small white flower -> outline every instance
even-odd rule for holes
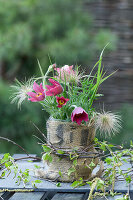
[[[95,124],[96,130],[99,130],[101,134],[105,133],[104,134],[106,137],[108,136],[111,137],[111,135],[115,135],[113,134],[118,133],[121,127],[121,119],[119,115],[114,114],[110,112],[107,112],[103,111],[103,113],[97,113]]]
[[[30,80],[24,82],[20,82],[17,80],[16,79],[17,85],[15,85],[11,86],[15,92],[13,94],[11,97],[12,101],[10,102],[13,103],[17,102],[18,104],[18,108],[20,108],[22,103],[23,103],[23,101],[27,99],[28,95],[27,96],[27,92],[31,92],[33,91],[33,87],[34,79],[33,78],[29,79]]]

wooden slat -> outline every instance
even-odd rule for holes
[[[132,192],[130,191],[129,190],[130,199],[132,200],[133,198],[133,190]]]
[[[1,200],[6,200],[10,199],[11,196],[14,195],[15,192],[4,192],[2,196],[1,197],[0,196]]]
[[[52,197],[57,193],[52,191],[48,191],[45,193],[44,194],[40,200],[47,200],[45,199],[50,200],[52,199]]]
[[[111,200],[115,200],[123,197],[123,194],[119,195],[117,195],[113,197],[106,197],[108,198],[103,197],[99,198],[101,197],[94,198],[93,200],[107,200],[105,199]]]
[[[9,199],[12,200],[40,200],[44,194],[44,192],[29,192],[25,193],[27,192],[24,192],[20,193],[16,193]]]
[[[75,193],[58,193],[50,200],[82,200],[84,195],[85,194]]]
[[[82,199],[83,200],[88,200],[89,195],[89,191],[85,193],[84,194],[84,195]]]
[[[2,195],[5,193],[1,192],[0,192],[0,200],[2,200]]]

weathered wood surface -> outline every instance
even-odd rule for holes
[[[84,194],[79,194],[75,193],[71,194],[73,193],[58,193],[51,199],[54,200],[78,200],[76,199],[81,200],[82,200],[84,196]]]
[[[12,200],[37,200],[43,198],[43,197],[45,193],[43,192],[36,192],[26,193],[22,192],[24,193],[16,193],[9,199]]]
[[[41,200],[47,199],[52,200],[62,200],[60,199],[66,200],[64,199],[71,200],[87,200],[89,193],[90,188],[89,185],[86,185],[78,188],[72,189],[71,184],[72,183],[61,183],[61,187],[57,187],[55,182],[47,181],[42,179],[42,183],[36,184],[38,189],[32,188],[31,184],[26,185],[26,188],[23,188],[23,184],[18,185],[15,183],[15,179],[13,179],[13,175],[12,173],[5,179],[0,179],[0,191],[4,193],[0,193],[0,200],[4,200],[8,199],[15,200],[19,199],[34,200],[40,199]],[[31,181],[33,181],[37,179],[34,175],[33,171],[34,167],[34,164],[38,165],[42,167],[43,166],[42,162],[27,162],[26,160],[22,160],[17,162],[19,167],[22,171],[26,169],[31,169],[31,174],[30,172],[31,178],[32,176]],[[115,191],[119,192],[126,193],[129,189],[125,182],[120,181],[122,182],[116,182],[115,189]],[[128,168],[131,167],[131,163],[125,163],[123,167],[122,168],[123,170]],[[12,157],[16,158],[23,157],[26,155],[20,154],[19,155],[15,155]],[[133,194],[133,184],[130,184],[130,190],[132,196]],[[111,198],[111,197],[107,199],[111,200],[116,199],[116,197]],[[120,198],[123,195],[119,195]],[[97,200],[101,198],[96,198],[96,200]],[[2,171],[1,169],[0,174]]]
[[[109,29],[113,32],[118,36],[117,49],[115,52],[111,52],[107,57],[106,53],[103,60],[105,68],[110,74],[110,72],[118,69],[118,72],[103,84],[100,90],[104,95],[101,102],[101,108],[103,105],[102,101],[104,101],[108,108],[109,104],[109,110],[119,108],[121,107],[123,103],[128,103],[132,104],[133,100],[133,1],[131,0],[89,0],[85,0],[85,10],[93,15],[94,19],[94,33],[103,28]],[[96,63],[94,61],[92,64]]]

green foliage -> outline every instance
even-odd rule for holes
[[[37,183],[41,183],[43,181],[39,180],[31,181],[31,177],[29,173],[30,170],[29,169],[25,169],[23,172],[20,168],[19,170],[18,164],[15,161],[13,157],[8,153],[5,153],[3,157],[0,162],[0,165],[4,166],[4,170],[2,172],[0,176],[0,180],[1,178],[5,178],[10,175],[11,171],[14,175],[13,179],[15,179],[15,183],[19,185],[20,185],[21,181],[23,184],[24,189],[27,183],[31,183],[33,187],[37,187],[36,186]]]
[[[44,152],[49,153],[47,152],[51,152],[51,148],[47,147],[49,146],[43,145],[42,145]]]
[[[57,150],[57,153],[62,154],[64,154],[64,151],[60,150]]]
[[[81,177],[79,180],[75,181],[71,184],[71,187],[75,188],[80,186],[84,185],[83,180]]]
[[[69,99],[65,106],[63,106],[60,108],[57,107],[57,103],[56,98],[55,96],[46,96],[46,97],[41,103],[44,108],[50,115],[52,117],[56,119],[71,121],[71,114],[75,106],[80,107],[81,107],[88,113],[89,117],[90,120],[94,115],[94,113],[95,109],[91,106],[93,105],[93,101],[97,99],[97,98],[102,95],[98,94],[98,89],[100,85],[114,73],[114,72],[111,74],[107,76],[104,75],[107,74],[103,72],[102,59],[102,57],[104,49],[102,50],[99,60],[94,66],[92,70],[89,74],[82,77],[82,75],[81,75],[79,83],[75,81],[71,83],[71,79],[70,81],[62,80],[60,76],[57,80],[62,85],[63,91],[59,96],[62,96]],[[47,74],[50,72],[49,67],[46,73],[43,77],[45,77],[46,78],[41,81],[46,82]],[[74,72],[75,74],[79,69],[79,67],[77,66]],[[93,73],[93,71],[95,68],[97,72]],[[55,79],[54,73],[53,71],[53,77],[51,78]],[[80,73],[76,73],[78,74],[74,76],[80,76]],[[65,72],[64,75],[65,77]]]
[[[0,82],[0,97],[1,95],[0,102],[0,114],[1,118],[0,123],[0,130],[1,136],[8,137],[16,142],[22,146],[28,151],[32,153],[37,153],[41,152],[41,146],[40,148],[38,144],[37,146],[37,139],[36,141],[34,137],[33,139],[33,135],[38,135],[38,132],[33,125],[32,122],[34,122],[40,129],[44,130],[45,125],[45,121],[47,117],[44,111],[41,110],[40,105],[34,104],[30,104],[29,102],[22,106],[22,110],[18,110],[16,105],[10,103],[11,89],[6,83],[2,82]],[[20,151],[17,147],[12,144],[6,142],[0,141],[0,143],[1,149],[0,147],[1,152],[9,152],[10,150],[10,153],[20,152]],[[34,150],[33,148],[34,145]]]
[[[73,160],[72,165],[72,167],[68,169],[68,176],[69,176],[74,173],[76,178],[77,177],[78,177],[76,181],[75,181],[70,185],[74,188],[88,184],[90,185],[90,191],[88,200],[92,200],[94,196],[94,198],[98,196],[102,197],[111,196],[113,197],[118,194],[114,191],[115,181],[120,179],[121,180],[126,181],[127,185],[129,185],[132,181],[132,173],[133,169],[131,168],[125,169],[125,167],[123,171],[123,165],[128,162],[126,161],[130,162],[133,158],[133,148],[132,143],[131,141],[131,145],[129,149],[122,149],[119,151],[114,151],[114,148],[116,148],[116,146],[106,142],[106,141],[100,142],[96,137],[95,140],[95,146],[99,147],[102,150],[104,146],[104,149],[108,151],[108,155],[104,155],[103,157],[105,157],[104,161],[106,164],[104,168],[104,170],[99,177],[94,177],[91,181],[90,179],[86,180],[84,180],[80,177],[77,176],[76,168],[78,165],[77,160]],[[43,182],[40,180],[35,180],[33,183],[29,174],[29,168],[24,171],[18,168],[18,166],[14,159],[14,158],[11,157],[9,153],[6,154],[3,155],[5,156],[1,159],[0,164],[0,166],[4,166],[5,168],[3,172],[1,173],[0,178],[4,178],[10,174],[12,172],[14,173],[14,177],[16,181],[17,185],[18,183],[19,185],[22,180],[24,187],[25,187],[27,183],[31,183],[33,187],[36,187],[36,184]],[[43,145],[44,149],[47,153],[43,154],[43,159],[52,162],[52,156],[50,155],[52,151],[53,150],[46,145]],[[63,177],[63,172],[59,171],[58,173],[60,177]],[[124,195],[122,199],[128,199],[128,194]],[[60,182],[55,185],[60,188],[61,184],[61,183]],[[94,167],[94,163],[92,162],[91,161],[90,167]],[[36,165],[34,165],[35,169],[39,169],[40,167]],[[68,157],[72,162],[71,156],[69,153]],[[126,159],[123,157],[126,156]]]
[[[62,65],[68,63],[72,64],[75,63],[87,65],[92,57],[95,55],[96,51],[102,49],[106,43],[110,42],[110,37],[112,45],[109,48],[113,49],[115,45],[116,37],[109,32],[103,30],[92,35],[92,28],[93,22],[91,17],[88,13],[84,11],[83,7],[84,3],[80,0],[48,0],[44,2],[43,0],[25,0],[21,1],[15,0],[9,1],[11,0],[3,1],[5,0],[0,0],[0,14],[1,18],[0,25],[1,29],[0,30],[0,57],[2,68],[4,73],[2,78],[8,79],[12,79],[16,76],[24,77],[26,72],[28,75],[32,72],[33,75],[36,71],[36,59],[38,58],[43,66],[44,72],[49,64],[49,60],[48,56],[49,54],[53,62],[56,62]]]
[[[46,161],[52,162],[53,159],[51,155],[50,156],[50,152],[48,153],[43,154],[42,159]]]
[[[69,176],[76,171],[75,168],[69,168],[68,171],[68,176]]]

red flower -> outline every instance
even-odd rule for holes
[[[52,86],[48,85],[46,85],[46,88],[49,90],[46,91],[46,95],[49,96],[55,96],[62,93],[63,91],[63,89],[61,85],[56,81],[52,79],[48,79],[50,83],[54,84]]]
[[[61,108],[64,104],[65,106],[68,100],[69,102],[69,99],[67,99],[62,96],[63,97],[58,97],[56,96],[57,101],[56,102],[58,103],[57,107]]]
[[[74,109],[71,115],[71,118],[72,122],[76,121],[76,123],[80,125],[82,121],[82,120],[87,121],[89,120],[88,115],[83,108],[79,107],[78,107]]]
[[[45,94],[44,90],[42,86],[42,82],[40,85],[40,86],[35,82],[34,82],[33,86],[33,90],[37,93],[32,92],[28,92],[27,95],[28,95],[32,98],[29,98],[27,99],[33,102],[41,101],[45,98]]]

